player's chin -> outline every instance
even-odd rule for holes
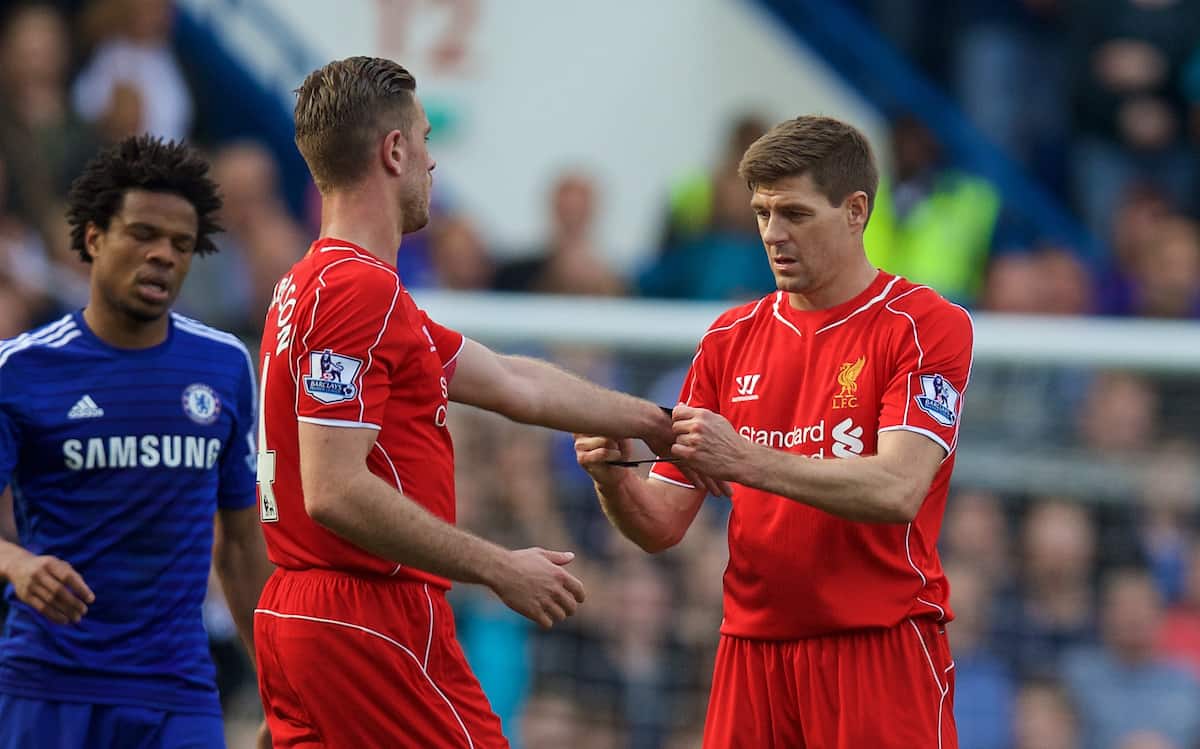
[[[122,306],[125,313],[131,318],[140,322],[152,322],[160,319],[169,312],[175,298],[174,294],[169,295],[165,300],[148,300],[135,295],[130,298],[127,298]]]
[[[411,234],[425,227],[430,222],[430,215],[427,207],[422,210],[416,211],[410,216],[406,216],[405,224],[403,230],[403,234]]]
[[[778,290],[788,293],[798,293],[803,292],[805,286],[800,277],[775,273],[775,279]]]

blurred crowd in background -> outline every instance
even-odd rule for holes
[[[1200,386],[1185,379],[1107,372],[987,366],[973,377],[960,453],[1014,459],[1051,456],[1055,461],[1044,485],[978,483],[960,469],[943,530],[943,554],[952,587],[960,744],[971,749],[1197,749],[1200,745],[1200,553],[1195,516],[1200,490]],[[975,311],[1193,319],[1200,315],[1200,4],[1183,0],[854,0],[859,10],[958,104],[973,123],[1069,208],[1097,241],[1089,250],[1008,226],[1004,197],[991,183],[949,164],[933,132],[912,113],[893,113],[889,141],[874,144],[888,167],[867,232],[868,252],[881,267],[931,285]],[[647,557],[609,528],[574,457],[569,436],[532,430],[461,408],[454,415],[460,524],[500,543],[577,550],[576,572],[589,586],[589,601],[567,625],[543,633],[478,588],[459,585],[453,593],[463,645],[516,747],[676,749],[698,746],[719,622],[728,501],[712,499],[680,548]],[[317,215],[288,212],[272,152],[257,141],[218,142],[193,123],[197,104],[173,44],[170,0],[104,0],[100,2],[7,3],[0,27],[0,339],[84,305],[89,268],[68,250],[62,204],[70,181],[96,149],[136,131],[190,139],[208,152],[225,199],[219,254],[195,262],[177,309],[255,343],[273,285],[316,236]],[[405,241],[398,265],[409,288],[726,300],[752,299],[774,289],[737,165],[744,148],[773,124],[747,112],[729,123],[727,143],[662,189],[662,229],[643,266],[624,274],[611,266],[593,226],[606,205],[602,184],[591,174],[569,170],[546,187],[544,236],[533,247],[492,247],[485,227],[451,204],[439,203],[429,227]],[[591,349],[529,349],[598,381],[673,404],[687,361]],[[216,592],[206,609],[235,747],[258,709],[253,676]],[[1122,481],[1103,479],[1116,466]]]

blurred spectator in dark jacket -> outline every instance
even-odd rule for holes
[[[1200,21],[1200,4],[1189,0],[1074,0],[1069,9],[1071,55],[1073,63],[1073,131],[1079,135],[1074,151],[1073,183],[1079,206],[1088,225],[1097,236],[1108,237],[1121,195],[1133,180],[1152,181],[1180,201],[1193,201],[1197,168],[1195,152],[1187,146],[1187,111],[1181,76],[1187,59],[1195,47]]]
[[[550,218],[547,240],[530,256],[507,263],[498,269],[495,280],[497,290],[565,294],[614,295],[623,293],[624,283],[604,261],[604,252],[595,234],[595,218],[598,207],[597,187],[591,175],[569,171],[554,182],[550,195]]]

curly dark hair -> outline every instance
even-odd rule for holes
[[[70,187],[66,215],[71,228],[71,245],[85,262],[91,262],[85,242],[87,225],[92,224],[106,231],[113,217],[121,208],[125,194],[132,189],[176,194],[189,202],[196,211],[198,219],[195,253],[202,255],[217,251],[210,235],[222,231],[214,216],[222,204],[215,181],[208,177],[209,164],[201,154],[185,144],[146,135],[128,136],[92,158]]]

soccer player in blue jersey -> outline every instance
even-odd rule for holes
[[[141,136],[128,138],[93,159],[70,189],[68,212],[73,247],[92,268],[87,308],[0,344],[0,488],[15,510],[19,542],[0,541],[0,573],[9,582],[7,631],[0,643],[0,749],[208,748],[224,746],[222,718],[200,609],[213,561],[246,646],[251,647],[253,609],[269,570],[255,508],[256,394],[252,364],[245,347],[235,337],[170,312],[194,256],[213,252],[214,215],[221,204],[204,160],[184,145]]]

